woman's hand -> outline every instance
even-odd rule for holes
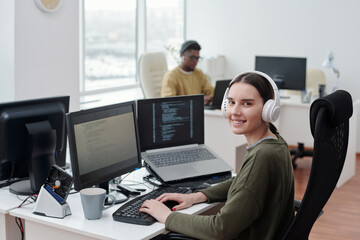
[[[165,223],[166,220],[172,211],[163,203],[170,200],[178,202],[179,204],[173,207],[173,211],[179,210],[190,207],[194,204],[207,201],[207,196],[200,192],[196,192],[198,193],[185,194],[171,193],[167,193],[163,194],[156,199],[148,200],[144,201],[142,205],[139,210],[140,212],[144,212],[149,214],[162,223]]]
[[[183,209],[188,208],[197,203],[203,202],[207,201],[207,197],[203,193],[199,192],[195,193],[187,194],[171,193],[167,193],[163,194],[157,198],[155,199],[163,203],[170,200],[178,202],[179,204],[174,206],[172,210],[174,211]]]
[[[153,199],[149,200],[146,200],[142,205],[139,210],[140,212],[144,212],[149,214],[159,221],[159,222],[164,223],[171,212],[171,210],[161,202],[157,200]]]

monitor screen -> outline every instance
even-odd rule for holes
[[[277,85],[279,89],[298,90],[302,90],[306,89],[306,58],[283,57],[259,56],[255,56],[255,70],[263,72],[267,74],[274,80]]]
[[[30,177],[31,190],[27,188],[30,192],[17,193],[26,195],[38,191],[48,175],[51,165],[55,163],[61,167],[65,166],[66,154],[66,134],[65,115],[69,110],[69,96],[56,97],[0,103],[0,180],[6,179],[23,178]]]
[[[129,102],[117,104],[75,112],[67,114],[67,126],[69,138],[69,145],[71,160],[71,164],[74,181],[75,190],[79,191],[84,188],[100,185],[108,190],[109,180],[113,179],[141,167],[141,158],[138,139],[137,125],[135,115],[135,102]]]
[[[151,149],[169,147],[190,144],[204,144],[204,99],[203,95],[188,95],[186,96],[181,96],[161,98],[142,99],[137,101],[139,131],[141,147],[141,151],[145,151]]]

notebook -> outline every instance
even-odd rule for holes
[[[232,171],[231,167],[214,152],[204,144],[204,108],[203,95],[190,95],[186,96],[181,96],[161,98],[143,99],[137,101],[138,119],[138,126],[142,158],[152,171],[164,182],[170,182],[208,175]],[[179,152],[186,151],[190,151],[190,159],[184,158]]]
[[[223,99],[224,94],[226,89],[231,81],[231,79],[227,80],[220,80],[216,81],[214,92],[213,100],[210,105],[204,105],[205,109],[209,109],[212,110],[217,109],[221,109],[221,106]]]

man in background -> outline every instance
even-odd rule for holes
[[[190,40],[183,43],[180,50],[181,64],[165,74],[163,79],[161,93],[162,98],[163,97],[185,95],[200,94],[204,94],[204,103],[207,104],[211,102],[214,91],[213,87],[208,80],[206,76],[200,69],[196,68],[196,66],[200,58],[200,53],[201,47],[196,41]]]

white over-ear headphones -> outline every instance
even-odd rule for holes
[[[230,82],[229,86],[226,90],[223,99],[221,107],[221,109],[225,117],[226,117],[226,108],[228,100],[229,88],[235,79],[237,79],[240,75],[252,73],[258,74],[268,80],[272,87],[274,92],[274,99],[270,99],[264,104],[262,112],[262,119],[267,122],[275,122],[279,116],[280,112],[280,99],[278,90],[277,86],[273,80],[272,81],[271,77],[264,73],[259,71],[248,71],[242,73],[238,75]]]

